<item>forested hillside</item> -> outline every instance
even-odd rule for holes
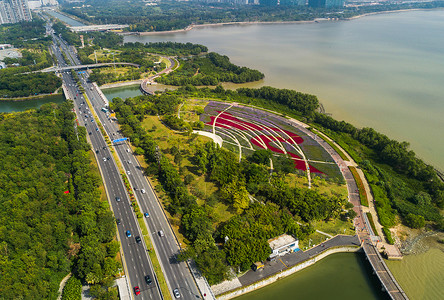
[[[114,258],[120,246],[113,240],[115,233],[114,220],[107,203],[100,200],[100,193],[98,189],[100,178],[93,173],[88,152],[90,148],[86,141],[84,128],[76,128],[71,103],[65,102],[59,105],[47,104],[36,111],[32,110],[20,113],[0,115],[0,269],[1,278],[0,299],[56,299],[60,280],[71,271],[80,279],[93,283],[102,283],[119,271],[120,266]]]
[[[225,82],[242,83],[256,81],[264,78],[264,74],[256,70],[250,69],[246,67],[240,67],[231,63],[228,57],[212,52],[202,56],[186,57],[180,61],[181,65],[178,70],[173,72],[166,76],[157,78],[156,81],[164,84],[177,86],[190,84],[195,86],[202,85],[216,85],[221,82]]]

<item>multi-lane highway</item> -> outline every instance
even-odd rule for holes
[[[117,225],[129,279],[132,287],[139,286],[141,291],[140,297],[144,299],[161,299],[162,297],[157,286],[157,281],[153,272],[146,247],[143,241],[139,244],[135,241],[135,236],[142,236],[135,216],[116,164],[112,156],[88,106],[70,72],[62,73],[64,83],[74,102],[79,122],[87,128],[87,132],[101,170],[116,219],[120,219],[121,224]],[[177,289],[182,299],[196,299],[201,297],[198,289],[186,263],[177,261],[176,256],[180,249],[160,204],[148,181],[143,174],[143,170],[127,143],[121,142],[113,146],[135,192],[137,200],[143,213],[148,213],[149,217],[143,218],[147,225],[152,242],[167,282],[171,296],[175,297],[173,290]],[[111,119],[107,113],[101,110],[105,104],[100,91],[88,79],[88,74],[80,74],[80,83],[83,87],[88,98],[107,134],[111,140],[122,138],[117,124]],[[81,64],[72,48],[58,37],[53,35],[54,39],[59,41],[60,47],[52,47],[60,66]],[[150,285],[145,284],[145,275],[150,275],[154,282]],[[65,63],[60,50],[64,52],[69,61]],[[132,237],[127,237],[126,233],[129,229]]]
[[[147,249],[142,238],[140,243],[136,243],[136,236],[141,236],[140,230],[131,206],[130,201],[115,161],[94,118],[94,114],[91,112],[87,102],[83,97],[77,84],[70,72],[66,72],[61,74],[69,97],[74,100],[74,104],[79,124],[86,127],[90,143],[95,154],[101,171],[107,192],[115,217],[120,220],[117,228],[126,267],[126,272],[130,283],[131,293],[134,293],[134,287],[138,286],[141,293],[137,297],[141,299],[162,299],[155,277],[152,266],[147,253]],[[63,59],[58,47],[53,48],[56,57],[60,64],[66,64]],[[153,282],[147,285],[145,278],[148,274]],[[68,47],[61,47],[68,52]],[[126,235],[128,230],[131,234],[131,236]]]
[[[171,230],[169,224],[157,198],[149,183],[145,177],[142,168],[132,152],[130,147],[125,143],[121,143],[114,146],[127,175],[132,186],[141,209],[143,213],[147,212],[150,215],[144,219],[150,232],[150,237],[154,245],[156,253],[159,259],[170,290],[178,289],[181,296],[185,299],[192,299],[201,298],[193,278],[185,262],[178,262],[175,257],[179,252],[179,246],[176,241],[174,234]],[[111,140],[122,138],[119,131],[118,125],[109,118],[107,113],[100,111],[104,104],[99,92],[95,89],[93,85],[88,85],[86,92],[88,97],[95,108],[101,123]],[[164,232],[162,237],[160,231]],[[81,76],[87,76],[85,73]]]

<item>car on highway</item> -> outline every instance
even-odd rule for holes
[[[111,160],[110,156],[109,158],[108,156],[107,160]]]
[[[107,158],[103,157],[103,161],[106,161],[106,159]]]
[[[147,192],[143,189],[141,189],[141,193],[144,194]]]
[[[142,242],[140,236],[137,236],[135,237],[136,243],[140,244]]]
[[[95,153],[98,154],[99,152],[99,150],[95,150]]]
[[[140,289],[137,285],[136,287],[135,285],[134,290],[135,295],[140,295],[141,291],[140,293]]]
[[[163,238],[164,234],[163,230],[159,230],[158,233],[161,238],[162,236]]]
[[[173,295],[174,293],[175,298],[180,298],[180,294],[178,289],[177,288],[173,290]]]
[[[96,132],[97,131],[100,129],[96,128]]]
[[[146,283],[149,285],[152,283],[152,278],[151,280],[150,275],[146,275],[145,278]]]
[[[129,175],[131,175],[130,171],[128,170],[126,173]]]
[[[145,212],[144,215],[146,218],[149,217],[149,213],[147,212]]]
[[[92,132],[89,132],[89,135],[92,135]]]
[[[131,233],[130,230],[127,230],[126,232],[126,236],[129,237],[131,237]]]
[[[119,202],[121,201],[120,197],[115,197],[116,201]]]
[[[121,224],[121,221],[118,217],[116,220],[116,224],[119,225]]]

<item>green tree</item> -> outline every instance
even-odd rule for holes
[[[414,213],[409,213],[406,217],[405,219],[406,225],[412,228],[421,228],[425,226],[425,220],[423,216],[412,214]]]

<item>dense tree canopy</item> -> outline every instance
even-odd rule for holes
[[[96,276],[100,280],[113,275],[118,271],[120,265],[113,259],[116,253],[106,253],[106,247],[112,242],[115,232],[113,218],[106,204],[101,201],[98,189],[100,178],[92,172],[88,153],[89,149],[84,128],[78,128],[78,140],[74,126],[74,116],[71,103],[66,102],[56,106],[47,103],[38,110],[14,114],[2,114],[0,120],[0,206],[0,271],[1,277],[0,294],[6,299],[15,299],[19,290],[22,297],[28,299],[55,299],[60,281],[73,267],[75,275],[84,280]]]
[[[59,77],[52,73],[40,73],[9,75],[3,74],[0,70],[0,97],[8,98],[19,97],[23,97],[41,94],[47,94],[54,93],[57,88],[61,87],[62,81]]]
[[[256,70],[250,69],[246,67],[240,67],[232,64],[227,56],[223,56],[213,52],[212,52],[204,56],[199,56],[189,57],[180,61],[181,65],[179,69],[166,76],[157,78],[157,81],[164,84],[180,86],[181,85],[216,85],[220,82],[227,82],[242,83],[260,80],[264,77],[264,74]]]

